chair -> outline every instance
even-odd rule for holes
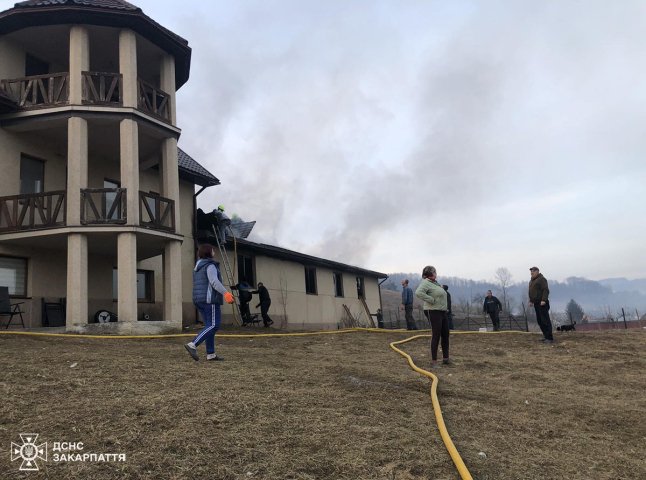
[[[9,320],[4,328],[8,329],[12,321],[14,316],[18,315],[21,321],[22,327],[25,328],[24,322],[22,314],[23,313],[20,307],[24,302],[20,302],[12,304],[10,301],[8,287],[0,287],[0,316],[10,316]]]
[[[41,299],[42,322],[44,327],[56,327],[65,326],[65,299],[61,298],[56,301],[49,301],[45,298]]]

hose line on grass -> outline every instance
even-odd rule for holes
[[[431,391],[430,393],[436,420],[443,441],[460,475],[462,480],[472,480],[473,478],[468,470],[449,435],[444,422],[437,394],[437,390],[438,378],[432,373],[418,367],[413,361],[410,355],[409,355],[395,346],[420,338],[426,338],[431,337],[428,335],[418,335],[399,341],[390,343],[390,348],[407,359],[409,366],[415,371],[431,379],[432,380]]]

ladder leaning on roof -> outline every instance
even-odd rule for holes
[[[219,233],[217,230],[215,225],[212,225],[213,232],[216,240],[216,245],[220,254],[224,268],[225,275],[229,284],[229,287],[234,297],[234,323],[242,324],[242,316],[239,303],[239,289],[233,289],[235,279],[233,273],[226,249],[224,245],[220,243]],[[232,231],[228,225],[225,230]]]

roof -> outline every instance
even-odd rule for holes
[[[245,239],[248,237],[256,223],[256,221],[252,221],[250,222],[240,222],[234,223],[233,221],[229,227],[234,236],[238,239]]]
[[[257,243],[237,238],[236,241],[238,252],[245,250],[271,257],[295,262],[310,266],[318,266],[340,271],[352,273],[379,278],[388,278],[387,274],[366,269],[301,253],[283,248],[265,244]],[[230,251],[234,248],[233,242],[227,242],[226,247]]]
[[[218,185],[220,184],[220,180],[212,174],[185,152],[180,148],[178,148],[178,168],[181,177],[201,186],[206,187]]]
[[[105,8],[111,8],[127,10],[137,10],[139,8],[123,0],[27,0],[15,4],[15,7],[32,7],[56,5],[72,4],[93,6]]]
[[[176,65],[176,88],[178,89],[189,79],[191,52],[188,41],[162,26],[149,17],[138,7],[124,0],[28,0],[14,4],[13,8],[0,12],[0,35],[30,27],[46,25],[75,24],[96,25],[131,29],[174,56]]]

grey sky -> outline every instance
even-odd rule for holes
[[[646,175],[646,1],[469,1],[392,0],[260,1],[133,0],[145,13],[188,40],[193,52],[190,81],[178,92],[178,122],[183,131],[179,145],[223,181],[200,195],[200,206],[206,210],[223,203],[229,212],[257,222],[253,239],[379,271],[420,271],[425,264],[435,264],[440,274],[492,280],[496,267],[507,266],[517,281],[529,278],[528,268],[536,263],[549,278],[646,277],[645,235]]]

